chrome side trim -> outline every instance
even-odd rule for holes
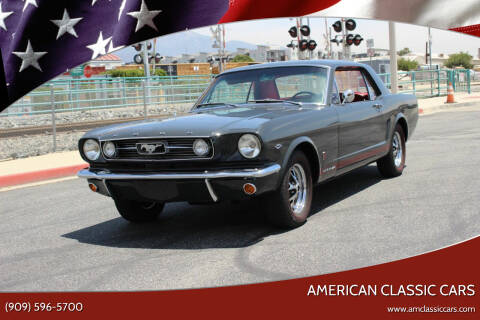
[[[332,161],[334,162],[339,161],[344,159],[352,157],[357,155],[368,151],[379,147],[385,145],[387,142],[388,141],[384,141],[371,146],[370,146],[354,152],[337,158]]]
[[[213,171],[206,171],[202,173],[158,173],[144,174],[112,173],[106,170],[101,170],[97,172],[90,171],[89,169],[83,169],[77,173],[78,178],[108,180],[164,180],[187,179],[206,179],[229,178],[260,178],[279,172],[282,166],[274,164],[264,168],[231,170]]]
[[[212,187],[210,182],[209,179],[205,179],[205,183],[208,190],[213,201],[216,202],[218,201],[218,198],[213,189],[213,187]]]

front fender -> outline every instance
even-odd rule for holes
[[[316,155],[316,159],[313,160],[320,166],[320,156],[318,152],[318,150],[311,138],[310,138],[306,136],[301,136],[296,138],[295,138],[290,144],[287,150],[284,155],[281,166],[280,177],[283,177],[284,174],[287,169],[288,162],[292,155],[299,145],[306,143],[314,150],[314,154]],[[281,180],[282,179],[279,179],[279,184]],[[313,167],[312,170],[314,169]],[[315,178],[314,181],[315,183]]]

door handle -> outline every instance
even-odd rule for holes
[[[379,110],[384,107],[383,106],[383,105],[376,103],[377,104],[373,104],[372,107],[378,110]]]

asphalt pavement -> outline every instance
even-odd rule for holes
[[[111,199],[92,193],[83,180],[77,179],[0,192],[0,291],[117,290],[151,290],[218,286],[260,282],[323,274],[382,263],[412,256],[453,244],[480,235],[480,112],[473,107],[422,116],[412,139],[407,144],[407,166],[402,177],[383,180],[374,165],[359,169],[336,180],[316,187],[312,213],[305,225],[294,230],[284,231],[268,226],[254,203],[191,206],[185,203],[167,204],[159,220],[149,225],[132,225],[119,217]]]

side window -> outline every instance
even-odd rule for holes
[[[344,70],[340,69],[335,72],[335,76],[340,94],[342,97],[342,93],[346,90],[353,90],[355,94],[355,98],[353,102],[358,102],[362,101],[369,100],[369,91],[366,84],[365,79],[362,73],[359,69],[348,69]]]
[[[355,93],[355,98],[354,102],[370,100],[374,100],[381,95],[381,92],[371,77],[366,70],[361,68],[357,69],[341,69],[336,71],[335,74],[336,81],[338,85],[338,90],[340,91],[340,95],[347,89],[353,90]]]

